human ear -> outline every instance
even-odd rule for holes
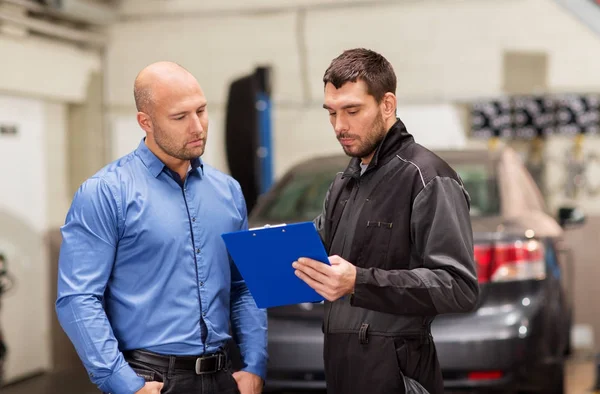
[[[384,119],[387,119],[391,117],[396,118],[397,99],[395,95],[391,92],[387,92],[383,97],[381,103],[381,108]]]
[[[143,112],[138,112],[137,115],[137,119],[138,123],[143,130],[147,133],[153,131],[153,128],[152,121],[149,115]]]

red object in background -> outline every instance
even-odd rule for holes
[[[488,380],[495,380],[500,379],[504,376],[503,375],[502,371],[480,371],[476,372],[472,372],[468,374],[468,379],[473,381]]]
[[[537,240],[525,240],[508,243],[486,244],[476,244],[474,247],[474,256],[478,266],[478,280],[481,284],[489,282],[508,280],[523,280],[539,278],[544,268],[544,251],[542,246]],[[500,268],[506,271],[499,276],[495,275]],[[535,264],[536,268],[531,269]]]

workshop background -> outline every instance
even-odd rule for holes
[[[323,107],[323,72],[334,57],[347,48],[364,47],[380,52],[392,63],[398,78],[398,115],[420,144],[434,150],[493,150],[505,144],[514,148],[533,176],[551,213],[566,205],[585,213],[585,224],[564,234],[573,252],[572,278],[573,314],[570,337],[571,350],[565,370],[569,394],[592,391],[596,378],[596,355],[600,350],[600,265],[598,249],[600,242],[600,1],[596,0],[53,0],[0,0],[0,289],[0,337],[8,350],[3,356],[0,393],[55,393],[82,394],[98,392],[89,382],[72,347],[58,323],[54,311],[59,232],[72,198],[79,184],[109,162],[135,149],[144,134],[136,123],[132,81],[141,69],[153,61],[168,60],[181,64],[197,77],[209,101],[210,133],[203,161],[245,182],[249,207],[293,166],[312,157],[342,153]],[[235,119],[242,103],[233,100],[233,81],[254,80],[256,126],[236,134]],[[253,164],[246,169],[232,157],[247,140]],[[528,116],[515,116],[517,108]]]

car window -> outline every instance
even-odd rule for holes
[[[500,210],[499,196],[496,179],[490,173],[489,169],[486,165],[476,164],[461,164],[457,165],[452,165],[462,180],[467,191],[471,199],[471,207],[470,212],[473,217],[498,215]]]
[[[324,199],[328,189],[336,174],[336,171],[319,171],[321,172],[302,173],[296,174],[288,180],[280,189],[269,205],[264,208],[259,214],[261,220],[272,223],[277,222],[284,222],[294,220],[312,220],[321,213]]]

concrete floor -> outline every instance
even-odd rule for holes
[[[99,394],[99,391],[90,383],[84,370],[81,370],[38,376],[19,383],[0,388],[1,394]],[[567,394],[588,394],[595,381],[595,367],[592,361],[586,360],[571,360],[568,364],[566,373],[566,377],[568,388]]]

